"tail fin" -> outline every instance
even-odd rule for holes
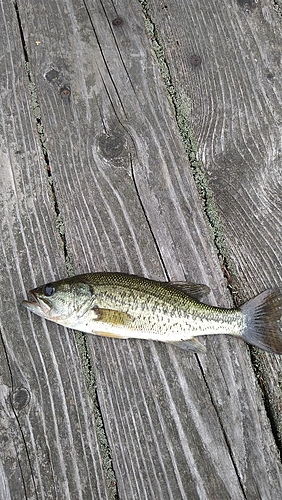
[[[282,288],[278,288],[269,289],[242,305],[240,309],[244,316],[244,327],[242,333],[242,338],[247,342],[271,353],[282,354]]]

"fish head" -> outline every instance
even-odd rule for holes
[[[32,312],[44,318],[67,326],[71,321],[84,315],[90,308],[95,312],[95,298],[92,287],[87,283],[77,281],[68,277],[67,279],[45,284],[29,291],[32,300],[24,300],[23,305]]]

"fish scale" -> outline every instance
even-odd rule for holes
[[[111,309],[115,308],[123,310],[132,317],[132,322],[127,325],[131,330],[134,325],[136,338],[149,338],[153,340],[176,341],[176,335],[182,340],[191,338],[200,331],[204,335],[219,333],[240,335],[243,325],[243,314],[236,310],[224,310],[203,304],[200,305],[185,293],[180,290],[153,281],[133,280],[134,287],[129,279],[126,285],[114,279],[108,282],[106,286],[96,285],[95,293],[98,307],[104,309]],[[118,287],[118,293],[108,293],[108,287]],[[135,286],[141,282],[141,290]]]
[[[110,337],[148,339],[170,343],[183,349],[203,352],[205,348],[196,338],[197,336],[227,334],[238,337],[252,344],[273,353],[282,354],[282,329],[281,325],[282,305],[282,289],[277,287],[266,291],[236,309],[229,309],[210,306],[199,301],[210,289],[204,285],[182,282],[166,283],[121,273],[103,273],[99,272],[80,275],[43,285],[31,291],[33,301],[23,301],[24,306],[36,314],[67,327],[87,333]]]

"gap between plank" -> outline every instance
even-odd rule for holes
[[[202,204],[203,208],[217,253],[229,290],[234,293],[231,286],[232,268],[232,262],[227,250],[222,223],[217,208],[214,196],[204,172],[202,168],[202,164],[197,158],[197,145],[188,121],[187,114],[187,106],[177,91],[172,78],[168,64],[166,60],[165,51],[159,31],[153,18],[147,0],[139,0],[142,8],[145,25],[146,30],[151,42],[154,55],[160,70],[176,120],[181,137],[191,168],[194,179]]]
[[[243,301],[232,260],[229,254],[224,234],[224,228],[217,207],[213,192],[202,168],[202,163],[197,158],[197,152],[198,148],[188,121],[187,114],[187,106],[178,92],[174,83],[165,54],[165,49],[156,23],[153,17],[148,0],[139,0],[142,9],[145,27],[148,37],[151,41],[152,49],[167,91],[169,100],[173,108],[177,124],[184,146],[198,192],[215,247],[225,280],[235,306],[238,307]],[[265,388],[263,377],[263,369],[261,365],[261,353],[255,348],[249,346],[251,361],[256,379],[261,391],[266,414],[269,420],[275,442],[282,461],[282,441],[276,419],[272,412],[268,394]],[[282,17],[282,0],[274,0],[275,11]]]
[[[107,492],[108,500],[118,500],[117,482],[113,467],[109,442],[107,437],[97,392],[95,373],[92,360],[89,351],[86,335],[80,332],[75,332],[77,346],[88,391],[89,398],[93,409],[97,439],[100,450]],[[26,70],[29,82],[28,87],[30,95],[33,114],[34,115],[42,153],[44,158],[50,189],[51,199],[56,218],[56,227],[63,249],[67,274],[70,276],[74,274],[71,256],[67,246],[64,221],[60,211],[50,164],[49,159],[40,107],[38,99],[36,84],[32,72],[22,26],[17,2],[13,2],[16,14],[22,45],[25,60]],[[11,378],[12,380],[12,374],[10,369]],[[25,447],[27,447],[24,440]]]

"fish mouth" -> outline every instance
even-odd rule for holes
[[[43,317],[48,317],[51,309],[43,300],[39,298],[33,290],[30,290],[28,294],[34,300],[23,300],[22,303],[27,309],[36,314]]]

